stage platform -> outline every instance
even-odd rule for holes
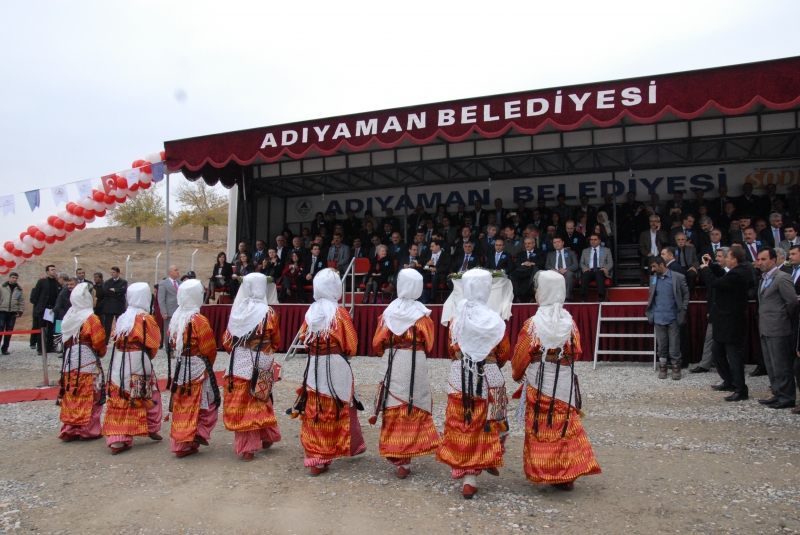
[[[581,344],[583,352],[579,360],[584,361],[593,360],[599,303],[569,303],[565,307],[572,315],[581,333]],[[376,356],[371,344],[380,315],[387,305],[355,305],[354,323],[358,336],[358,355]],[[280,316],[281,334],[280,352],[285,352],[302,324],[308,305],[300,304],[281,304],[272,306]],[[692,362],[697,362],[701,359],[707,323],[705,301],[690,302],[688,321]],[[610,289],[609,298],[613,300],[603,306],[603,317],[643,317],[646,303],[614,305],[614,302],[631,302],[618,300],[624,296],[628,298],[631,294],[618,292],[643,291],[646,300],[647,288]],[[200,312],[209,319],[220,348],[232,305],[205,305]],[[746,335],[746,363],[755,363],[759,350],[759,338],[756,317],[756,303],[750,302],[748,308],[748,327]],[[514,304],[512,308],[512,316],[506,323],[513,347],[523,323],[536,312],[537,306],[533,304]],[[432,312],[431,317],[437,327],[435,345],[430,358],[448,358],[447,343],[447,329],[440,324],[442,305],[428,305]],[[652,338],[611,338],[602,338],[603,349],[652,349]],[[625,334],[652,333],[652,326],[641,321],[604,324],[603,332]],[[600,361],[653,361],[649,356],[626,356],[610,355],[600,357]]]

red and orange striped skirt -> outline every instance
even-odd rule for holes
[[[487,415],[487,400],[475,397],[475,407],[470,424],[465,423],[462,402],[462,394],[448,394],[448,404],[446,410],[445,425],[441,443],[436,456],[437,461],[448,465],[453,468],[474,470],[499,467],[503,467],[503,449],[500,442],[498,426],[492,424],[487,432],[484,427]]]

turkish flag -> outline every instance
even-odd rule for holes
[[[116,187],[115,175],[109,175],[101,177],[103,187],[105,194],[110,194]]]

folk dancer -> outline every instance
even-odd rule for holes
[[[110,365],[110,380],[107,392],[107,403],[102,432],[113,455],[132,449],[133,436],[149,437],[153,441],[161,441],[160,431],[163,412],[157,380],[151,361],[157,354],[161,341],[161,333],[155,318],[148,313],[152,296],[149,284],[139,282],[129,285],[127,292],[127,309],[117,320],[113,336],[114,340]]]
[[[254,273],[245,276],[236,297],[223,342],[224,349],[231,355],[229,368],[226,376],[228,385],[224,386],[223,421],[226,429],[234,432],[234,451],[245,461],[251,461],[256,451],[268,448],[282,439],[273,408],[272,389],[275,381],[279,379],[280,365],[275,362],[273,355],[280,347],[279,315],[268,305],[266,299],[267,277],[260,273]]]
[[[493,475],[499,475],[498,467],[503,466],[504,443],[508,433],[508,425],[505,412],[507,403],[504,378],[500,369],[510,357],[510,344],[503,319],[485,304],[491,294],[492,276],[487,270],[470,270],[462,278],[464,298],[458,305],[449,327],[449,350],[452,363],[448,383],[448,399],[442,443],[437,453],[437,460],[452,467],[452,479],[464,479],[463,497],[470,500],[477,491],[477,477],[484,470]]]
[[[204,289],[201,281],[189,279],[180,285],[178,291],[178,307],[170,321],[168,335],[173,357],[175,361],[175,370],[168,383],[171,394],[169,410],[173,415],[170,436],[171,451],[179,458],[197,454],[200,445],[207,446],[210,435],[217,422],[220,396],[213,370],[216,354],[216,339],[207,319],[199,313],[204,297]]]
[[[104,374],[100,360],[106,353],[105,332],[100,319],[93,312],[94,300],[89,284],[83,283],[75,286],[70,295],[71,307],[62,321],[62,338],[64,350],[59,392],[57,404],[61,407],[60,417],[62,426],[59,438],[66,442],[81,439],[95,439],[101,437],[101,422],[102,406],[105,402],[105,386]]]
[[[378,413],[383,412],[379,446],[379,454],[397,468],[397,477],[404,480],[410,472],[412,458],[436,453],[440,443],[440,438],[432,419],[433,403],[428,375],[427,356],[433,348],[435,328],[430,316],[431,311],[418,301],[423,289],[423,276],[414,269],[404,269],[399,272],[397,279],[398,298],[392,301],[380,317],[373,341],[373,348],[381,358],[381,381],[375,401],[375,415],[368,420],[375,425]]]
[[[535,315],[526,321],[519,335],[512,360],[513,380],[524,381],[523,396],[517,410],[517,421],[524,425],[525,435],[523,463],[526,476],[532,483],[552,485],[563,490],[572,490],[576,479],[581,476],[599,474],[601,470],[594,456],[592,448],[580,422],[581,397],[574,371],[574,361],[581,354],[580,335],[570,313],[562,308],[566,294],[564,279],[556,273],[545,271],[538,275],[537,303],[539,307]]]
[[[365,445],[356,411],[363,408],[356,397],[354,379],[347,357],[355,355],[357,348],[357,336],[350,316],[346,309],[336,306],[342,292],[341,279],[336,271],[327,268],[320,271],[313,281],[315,302],[309,307],[299,334],[308,351],[308,359],[301,387],[298,391],[298,398],[290,411],[293,418],[300,416],[302,420],[301,443],[305,451],[304,466],[310,469],[310,476],[316,476],[327,471],[333,459],[357,455],[366,451]]]

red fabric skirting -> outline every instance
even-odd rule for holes
[[[579,360],[586,361],[593,360],[599,305],[595,303],[567,304],[564,308],[571,313],[580,330],[583,352]],[[386,307],[385,305],[360,305],[355,307],[354,324],[358,337],[358,355],[376,356],[371,342],[377,327],[378,318]],[[280,315],[281,341],[280,351],[285,353],[300,328],[309,305],[272,305]],[[692,302],[689,307],[688,324],[692,362],[698,362],[702,356],[706,327],[706,304],[702,302]],[[201,308],[201,313],[208,318],[220,348],[231,310],[231,305],[208,305]],[[751,301],[748,305],[748,317],[745,347],[746,363],[753,364],[760,355],[758,326],[755,320],[756,303]],[[447,351],[447,329],[440,324],[442,305],[427,305],[432,311],[431,318],[437,328],[434,347],[428,356],[432,358],[449,358]],[[513,347],[524,322],[536,312],[537,305],[521,304],[512,306],[512,315],[507,322],[507,328]],[[601,342],[603,349],[645,350],[652,348],[652,339],[604,338]],[[606,323],[603,327],[603,333],[652,333],[652,327],[646,321]],[[604,317],[643,317],[645,305],[604,306]],[[628,361],[651,362],[652,356],[604,355],[598,360],[607,361]]]

